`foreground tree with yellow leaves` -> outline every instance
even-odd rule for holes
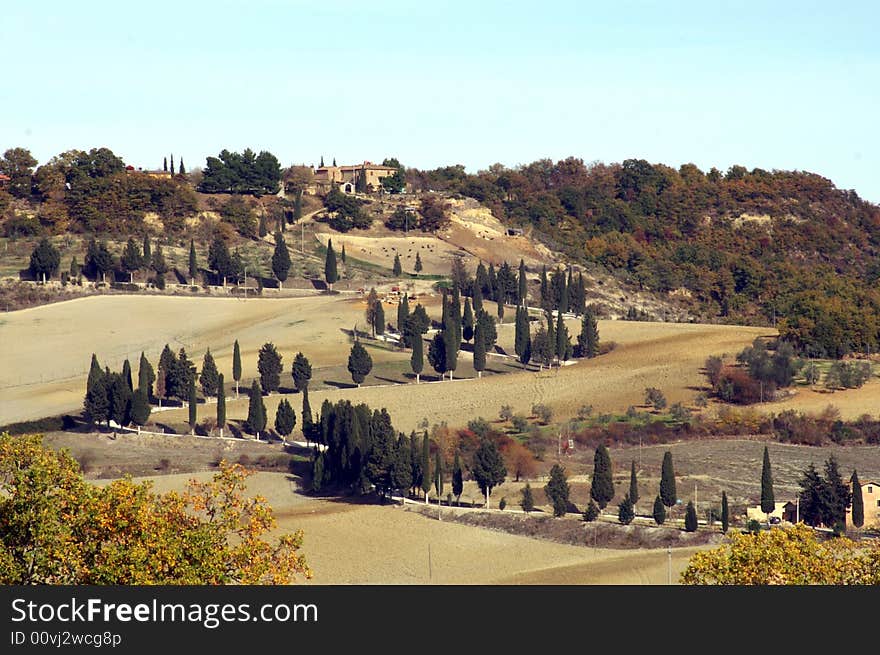
[[[289,584],[299,576],[311,578],[311,572],[300,550],[303,532],[283,535],[271,543],[263,537],[277,526],[271,508],[263,497],[245,497],[245,479],[250,473],[238,465],[223,462],[210,482],[191,481],[185,492],[155,493],[150,482],[136,483],[127,477],[100,488],[85,481],[75,460],[65,451],[58,453],[42,446],[40,435],[14,437],[0,434],[0,584],[87,584],[91,585],[194,584]]]
[[[855,542],[843,537],[820,540],[811,528],[800,524],[790,527],[774,529],[753,534],[732,534],[728,543],[719,548],[695,554],[682,574],[681,583],[693,585],[867,585],[880,583],[880,543]]]

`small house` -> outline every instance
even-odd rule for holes
[[[880,482],[874,480],[861,482],[862,497],[864,509],[864,523],[862,527],[867,528],[880,528]],[[851,520],[851,513],[852,509],[851,506],[847,508],[846,523],[848,526],[852,525]]]

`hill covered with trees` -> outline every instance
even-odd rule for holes
[[[632,158],[620,164],[586,164],[577,158],[560,161],[541,160],[511,169],[498,164],[471,176],[459,165],[427,171],[408,170],[408,180],[416,190],[431,189],[469,196],[489,206],[499,219],[512,226],[531,227],[534,235],[575,262],[602,266],[639,288],[666,294],[673,292],[690,297],[696,313],[706,320],[775,325],[802,355],[839,357],[851,352],[875,352],[880,346],[877,318],[880,298],[875,286],[880,276],[880,207],[863,200],[853,191],[842,190],[820,175],[798,171],[770,171],[734,166],[724,173],[714,168],[705,173],[691,163],[675,168]]]

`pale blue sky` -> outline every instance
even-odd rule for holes
[[[191,168],[223,149],[269,149],[283,162],[317,164],[320,157],[350,163],[396,155],[405,165],[425,168],[460,163],[472,172],[496,162],[512,166],[548,156],[555,160],[569,156],[609,162],[638,157],[675,166],[691,161],[702,168],[742,166],[815,171],[875,202],[880,201],[880,37],[880,3],[791,1],[735,2],[618,1],[612,2],[410,2],[250,0],[246,2],[26,1],[6,2],[0,12],[0,40],[4,50],[0,111],[0,148],[27,146],[41,162],[66,149],[108,146],[134,166],[157,167],[171,151]]]

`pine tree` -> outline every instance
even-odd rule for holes
[[[156,378],[154,371],[144,352],[142,352],[139,363],[138,384],[138,388],[143,391],[149,401],[152,394],[152,386]]]
[[[283,370],[282,357],[272,342],[263,344],[258,354],[258,369],[262,391],[267,394],[271,393],[278,390],[280,385],[280,375]]]
[[[257,439],[260,440],[260,432],[264,430],[267,422],[266,411],[259,385],[256,379],[254,379],[250,391],[248,414],[246,421],[246,425],[251,432],[255,434]]]
[[[238,341],[235,339],[233,353],[233,377],[236,387],[236,399],[239,395],[239,384],[241,379],[242,373],[241,355]]]
[[[279,403],[276,413],[274,425],[276,432],[286,438],[293,430],[296,424],[296,416],[292,407],[285,397]]]
[[[462,322],[462,337],[466,342],[470,342],[474,335],[474,318],[469,298],[465,298],[464,306],[464,310]]]
[[[530,512],[534,510],[534,501],[532,491],[529,483],[526,483],[522,490],[522,499],[520,505],[524,512]]]
[[[133,272],[140,269],[142,265],[142,257],[140,248],[131,236],[127,241],[126,246],[120,261],[123,269],[130,274],[130,282],[133,282]]]
[[[544,490],[553,507],[555,517],[561,517],[566,514],[568,506],[570,489],[565,476],[564,468],[555,463],[551,469],[548,482]]]
[[[312,368],[309,361],[302,352],[298,352],[293,361],[291,371],[295,389],[299,391],[307,390],[312,374]]]
[[[604,444],[600,444],[596,450],[594,456],[594,470],[591,485],[591,496],[597,503],[601,509],[604,509],[609,502],[613,499],[615,492],[613,482],[612,463],[607,449]]]
[[[478,378],[481,378],[483,372],[486,368],[486,348],[482,325],[478,322],[475,329],[474,334],[473,367],[478,373]]]
[[[775,508],[775,502],[771,469],[769,455],[767,446],[765,446],[763,456],[763,462],[761,478],[761,509],[764,513],[769,515]]]
[[[416,377],[416,383],[420,383],[420,375],[424,367],[423,342],[422,336],[420,334],[413,337],[412,348],[412,352],[410,361],[412,370]]]
[[[204,396],[207,397],[216,395],[219,376],[214,359],[208,348],[203,359],[203,364],[199,380]]]
[[[430,444],[427,432],[425,432],[423,438],[421,458],[421,469],[422,473],[421,480],[421,488],[424,493],[426,504],[428,500],[428,496],[431,486],[430,463]]]
[[[725,490],[722,493],[721,509],[721,513],[722,533],[727,533],[729,526],[729,512],[728,501],[727,496]],[[662,502],[661,505],[662,508]]]
[[[427,355],[428,361],[442,379],[448,369],[446,363],[446,331],[436,332],[433,338],[429,343],[428,353]]]
[[[854,470],[850,480],[852,497],[851,506],[851,517],[852,525],[857,528],[861,528],[864,524],[864,504],[862,488],[856,470]]]
[[[419,252],[417,252],[414,267],[415,274],[418,275],[423,269],[423,267]]]
[[[665,506],[659,494],[655,499],[653,506],[653,517],[657,525],[661,525],[665,522],[666,518],[666,511]],[[726,495],[725,498],[726,501]]]
[[[594,500],[591,499],[588,504],[584,512],[583,517],[584,522],[592,522],[596,520],[600,515],[600,511]]]
[[[517,303],[523,307],[527,307],[528,284],[526,276],[526,271],[524,261],[522,258],[519,265],[518,278]]]
[[[91,422],[96,424],[109,419],[110,415],[109,388],[109,381],[103,370],[98,372],[100,374],[93,377],[90,373],[84,404],[86,414]]]
[[[139,426],[144,426],[148,422],[151,411],[151,409],[147,395],[143,389],[139,388],[133,395],[130,414],[132,422]]]
[[[198,268],[197,257],[193,239],[191,239],[189,255],[188,270],[192,286],[195,286],[195,279],[198,273]]]
[[[677,497],[675,477],[673,465],[672,455],[670,451],[665,451],[663,459],[661,472],[660,495],[664,505],[669,508],[673,507],[677,501]]]
[[[338,279],[336,256],[332,246],[332,240],[328,240],[328,244],[325,261],[325,279],[331,292],[332,290],[332,286]]]
[[[631,464],[631,472],[629,492],[629,497],[631,501],[634,506],[638,502],[639,496],[637,478],[636,474],[635,461],[633,460]]]
[[[851,490],[849,486],[840,475],[836,458],[832,454],[825,463],[825,497],[827,514],[824,521],[825,525],[832,527],[837,534],[841,534],[845,529],[846,510],[851,503]]]
[[[686,508],[685,523],[685,530],[688,532],[695,532],[698,527],[697,515],[693,501],[689,501]]]
[[[395,256],[393,264],[392,273],[394,277],[400,277],[402,273],[402,268],[399,256],[399,254],[395,254]]]
[[[192,379],[189,386],[189,395],[188,402],[189,418],[188,422],[191,429],[191,434],[194,434],[197,421],[197,399],[195,381],[196,380]]]
[[[452,492],[456,499],[456,505],[460,504],[460,497],[463,491],[463,474],[460,462],[459,453],[456,449],[454,460],[452,476]]]
[[[635,517],[633,502],[632,501],[628,494],[627,494],[618,506],[618,519],[621,524],[628,525],[632,522]]]
[[[126,383],[130,391],[134,391],[133,383],[132,378],[131,366],[129,360],[125,359],[123,364],[122,373],[123,379]]]
[[[352,347],[348,361],[348,369],[352,376],[353,380],[359,388],[361,384],[372,369],[372,360],[369,354],[359,341],[355,341]]]
[[[219,428],[221,438],[226,422],[226,405],[224,381],[224,377],[222,373],[218,375],[217,396],[217,427]]]
[[[291,261],[286,243],[282,234],[279,230],[275,236],[275,246],[271,262],[273,274],[279,282],[279,287],[283,289],[283,283],[288,277],[291,266]]]

